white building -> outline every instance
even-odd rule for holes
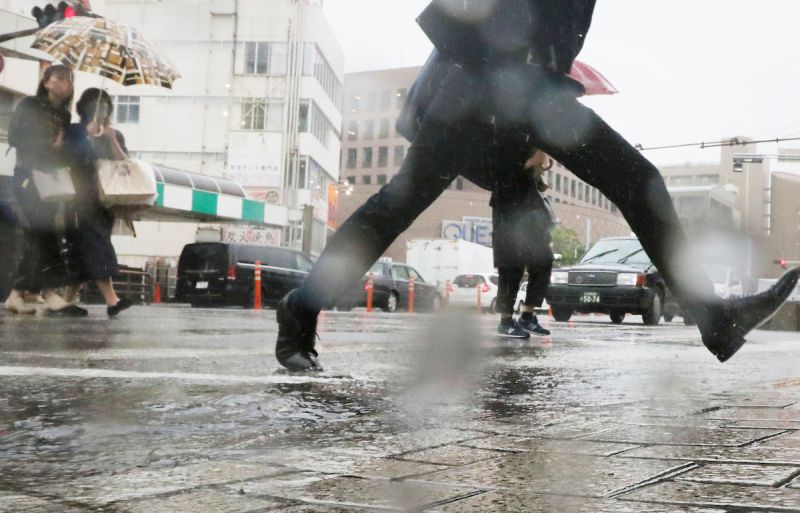
[[[319,252],[324,246],[329,225],[328,198],[335,193],[339,175],[342,80],[344,65],[343,52],[323,14],[320,0],[93,0],[93,11],[115,21],[138,28],[148,40],[155,42],[178,68],[181,77],[171,90],[148,86],[127,88],[81,72],[76,77],[76,94],[88,86],[106,87],[116,101],[115,125],[125,136],[132,157],[194,173],[233,179],[244,185],[250,197],[267,201],[267,216],[266,239],[299,248],[302,235],[302,206],[313,205],[314,213],[312,251]],[[199,227],[196,223],[141,223],[137,223],[138,238],[116,237],[114,242],[123,264],[141,266],[149,256],[176,257],[185,243],[193,242]],[[23,29],[35,25],[29,11],[41,1],[0,0],[3,17],[23,18]],[[30,94],[35,88],[37,67],[33,62],[24,83],[21,93]],[[0,75],[0,89],[6,89],[11,67]],[[245,227],[225,230],[234,237],[248,231]],[[29,46],[30,37],[19,44]]]

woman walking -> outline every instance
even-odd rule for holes
[[[61,65],[52,65],[45,70],[38,86],[36,96],[24,98],[16,109],[9,128],[9,146],[16,148],[16,161],[13,180],[14,192],[23,217],[24,245],[12,291],[5,303],[5,309],[14,313],[35,313],[35,308],[24,301],[23,292],[40,292],[44,300],[44,308],[47,313],[57,315],[84,316],[88,311],[68,303],[55,290],[66,284],[67,278],[65,263],[60,252],[60,235],[63,229],[65,205],[63,201],[46,201],[42,199],[44,191],[37,190],[34,174],[53,175],[69,166],[69,157],[64,144],[65,134],[71,119],[70,111],[73,95],[73,73],[68,67]]]
[[[117,160],[127,159],[124,137],[109,125],[114,103],[106,91],[95,88],[85,90],[75,107],[81,120],[68,128],[66,138],[66,144],[72,155],[73,165],[72,175],[76,190],[73,223],[67,235],[73,256],[69,288],[65,297],[68,302],[73,300],[84,282],[94,281],[106,301],[108,317],[114,317],[132,305],[128,299],[120,299],[113,288],[112,279],[118,272],[117,257],[111,241],[115,215],[101,203],[98,170],[100,159]]]

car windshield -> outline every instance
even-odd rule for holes
[[[640,243],[637,239],[609,239],[598,241],[581,260],[580,263],[591,263],[614,264],[621,263],[649,265],[650,261],[643,249]]]
[[[713,283],[718,284],[727,284],[727,270],[722,267],[707,266],[703,266],[704,269]]]

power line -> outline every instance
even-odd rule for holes
[[[789,138],[781,138],[754,140],[749,140],[734,138],[727,141],[711,142],[700,142],[661,146],[644,147],[640,144],[635,145],[636,149],[643,151],[692,147],[699,147],[700,149],[711,148],[735,146],[742,146],[750,144],[765,143],[776,143],[792,141],[800,141],[800,137],[793,137]]]

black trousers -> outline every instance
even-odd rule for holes
[[[552,259],[549,264],[543,264],[520,267],[498,268],[498,288],[496,308],[498,314],[513,315],[517,294],[522,279],[527,269],[528,277],[524,305],[531,307],[541,307],[544,301],[549,284],[552,270]]]
[[[561,79],[555,79],[539,68],[529,66],[487,74],[473,75],[463,68],[455,66],[438,84],[439,89],[428,108],[399,173],[350,217],[333,236],[291,305],[303,314],[314,316],[324,307],[333,304],[338,296],[356,285],[361,277],[399,235],[461,174],[470,179],[469,173],[481,173],[480,162],[485,162],[497,136],[523,133],[530,137],[532,146],[542,149],[591,186],[596,187],[618,207],[673,291],[687,306],[713,294],[713,287],[705,274],[696,266],[683,266],[681,255],[688,243],[660,172],[622,137],[593,112],[575,99],[574,92],[563,88]],[[516,171],[511,169],[494,169],[482,173],[501,173]]]

